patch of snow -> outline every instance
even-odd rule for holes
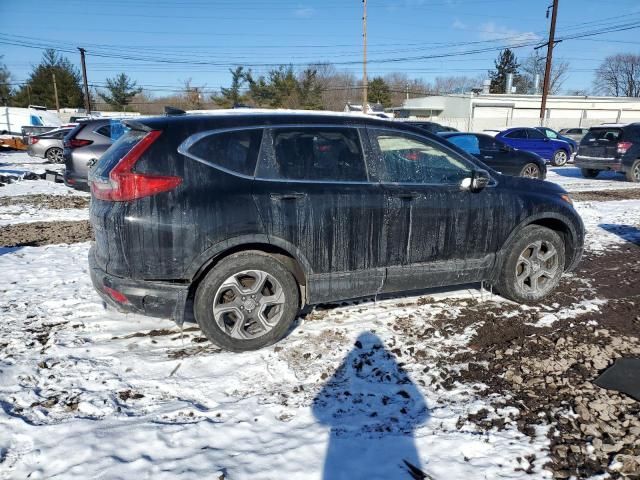
[[[550,167],[548,171],[546,180],[560,185],[569,192],[579,192],[605,190],[631,189],[638,188],[637,184],[626,181],[624,175],[610,171],[604,171],[599,174],[597,178],[593,179],[584,178],[580,173],[580,169],[574,166],[566,166],[562,167]]]
[[[614,244],[622,244],[630,241],[626,233],[630,235],[636,233],[640,238],[640,200],[598,201],[575,202],[574,206],[582,218],[586,231],[585,248],[590,251],[602,251]]]
[[[11,205],[0,208],[0,226],[4,226],[13,224],[38,222],[89,220],[89,214],[88,209],[52,209],[40,208],[36,206],[27,204]]]
[[[552,326],[556,321],[571,319],[590,312],[600,311],[600,306],[606,304],[606,300],[597,298],[585,300],[571,306],[552,313],[546,313],[540,316],[537,322],[529,324],[538,327],[547,327]]]

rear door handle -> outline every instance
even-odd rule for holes
[[[483,155],[483,158],[488,159],[492,159],[493,157],[494,156],[489,156],[485,155],[484,157]]]
[[[400,193],[396,193],[394,196],[403,200],[405,200],[409,201],[414,199],[418,197],[420,193],[416,192],[404,192]]]
[[[270,197],[275,200],[298,200],[303,198],[306,197],[306,193],[291,193],[277,194],[273,193],[269,195],[271,196]]]

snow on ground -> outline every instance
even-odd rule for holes
[[[640,200],[598,201],[575,202],[575,208],[581,216],[585,225],[586,233],[585,246],[587,250],[603,252],[608,245],[630,241],[634,238],[640,243]]]
[[[21,205],[11,205],[3,207],[0,211],[0,227],[13,224],[34,222],[55,221],[66,221],[89,220],[89,213],[86,208],[78,209],[49,209],[27,204]]]
[[[546,180],[552,182],[559,184],[569,192],[573,192],[622,189],[638,188],[638,184],[626,181],[624,175],[618,173],[607,171],[601,172],[596,179],[587,179],[582,176],[579,168],[572,166],[567,166],[563,167],[549,167]]]
[[[457,385],[451,390],[434,390],[428,385],[440,372],[433,360],[449,347],[462,348],[472,332],[397,345],[394,330],[399,322],[410,321],[413,328],[428,329],[436,315],[455,315],[456,307],[443,302],[421,304],[416,297],[353,304],[312,313],[300,321],[289,337],[273,347],[247,354],[224,353],[207,343],[188,323],[184,334],[170,321],[104,311],[89,281],[86,263],[88,244],[8,249],[0,257],[0,270],[4,273],[1,333],[0,420],[0,478],[201,478],[224,474],[229,478],[409,478],[402,468],[402,459],[422,468],[435,478],[518,478],[516,469],[527,455],[536,454],[539,476],[549,476],[539,468],[545,457],[544,430],[534,442],[520,434],[512,423],[503,431],[480,432],[469,424],[457,429],[458,416],[489,407],[466,386]],[[399,364],[407,347],[424,351],[423,363]]]

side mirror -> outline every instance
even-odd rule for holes
[[[472,174],[470,190],[474,192],[478,192],[482,190],[487,187],[491,180],[489,173],[485,170],[479,169],[481,170],[474,170]]]
[[[549,142],[551,140],[547,137],[545,137],[544,140],[545,142]]]

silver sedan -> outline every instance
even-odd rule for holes
[[[52,130],[39,135],[29,137],[28,152],[29,155],[47,159],[51,163],[63,163],[63,144],[64,136],[72,130],[69,128]]]

